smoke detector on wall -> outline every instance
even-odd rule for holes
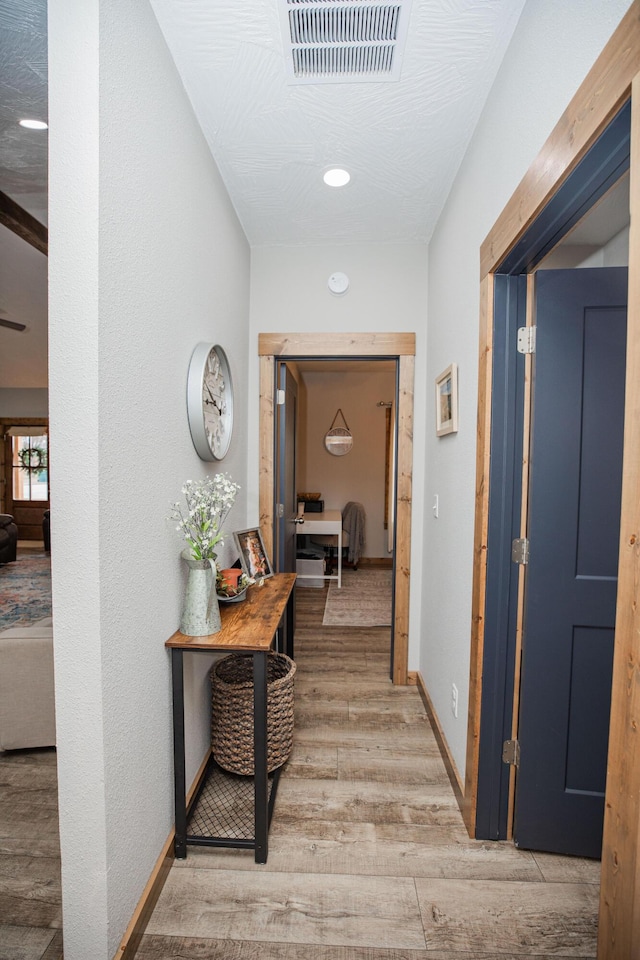
[[[292,84],[395,81],[399,79],[407,32],[411,0],[398,0],[386,3],[373,0],[279,0],[279,4],[288,82]]]
[[[331,293],[337,296],[341,296],[347,293],[349,286],[349,280],[346,274],[340,272],[336,272],[331,274],[328,280],[328,286]]]

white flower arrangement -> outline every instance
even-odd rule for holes
[[[216,547],[224,542],[223,524],[233,505],[240,486],[223,472],[195,482],[190,480],[186,481],[181,491],[185,498],[186,508],[178,501],[173,504],[170,520],[177,521],[176,531],[181,532],[191,549],[191,558],[197,560],[217,559]]]

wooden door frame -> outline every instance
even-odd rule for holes
[[[476,487],[469,710],[464,813],[468,831],[475,836],[485,627],[491,453],[494,287],[497,268],[563,184],[626,100],[631,96],[631,186],[630,213],[628,327],[623,479],[618,590],[608,771],[606,792],[598,944],[598,960],[614,960],[633,956],[640,941],[640,897],[636,877],[640,872],[640,746],[636,729],[640,712],[640,609],[635,598],[640,577],[640,434],[636,427],[640,419],[640,119],[640,0],[634,1],[482,245],[480,253],[480,346]]]
[[[415,333],[262,333],[258,339],[258,352],[260,360],[259,461],[259,522],[267,551],[273,556],[274,488],[274,399],[276,359],[295,358],[353,359],[362,358],[396,359],[398,363],[397,454],[394,607],[394,640],[392,674],[393,684],[409,683],[408,663],[412,474],[413,448],[413,398],[415,355]]]
[[[518,739],[519,680],[525,573],[526,567],[511,562],[512,540],[527,537],[527,499],[526,490],[529,453],[527,402],[531,383],[531,356],[524,356],[517,351],[518,329],[527,324],[532,325],[534,273],[563,235],[630,170],[631,104],[628,99],[567,179],[493,274],[493,340],[491,444],[489,512],[487,539],[487,577],[485,595],[484,629],[491,642],[485,643],[482,668],[483,677],[475,837],[483,839],[507,839],[513,835],[515,768],[502,763],[502,746],[505,740]]]
[[[2,496],[0,496],[0,512],[8,512],[8,491],[12,485],[12,467],[11,458],[7,459],[7,430],[11,427],[24,427],[44,426],[48,434],[49,424],[49,417],[0,417],[0,443],[2,453],[0,459],[0,482],[2,486]],[[45,501],[44,509],[49,508],[49,501]]]

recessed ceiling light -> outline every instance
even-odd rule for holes
[[[23,127],[35,130],[43,130],[48,129],[48,124],[44,121],[33,119],[20,119],[19,124]]]
[[[350,174],[345,169],[339,168],[331,168],[326,171],[323,176],[323,179],[326,185],[337,187],[346,185],[350,180]]]

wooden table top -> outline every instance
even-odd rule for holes
[[[237,603],[220,603],[220,609],[222,628],[218,633],[204,636],[192,637],[177,631],[165,642],[165,647],[198,650],[265,651],[269,649],[295,582],[296,573],[278,573],[272,577],[265,579],[262,586],[257,584],[248,588],[246,599]]]

